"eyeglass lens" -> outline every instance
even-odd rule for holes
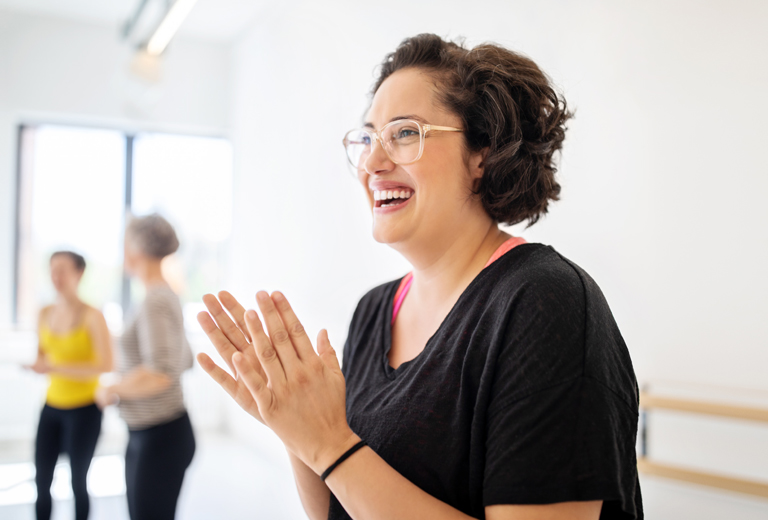
[[[380,133],[381,143],[390,159],[399,164],[406,164],[416,160],[421,149],[423,136],[419,126],[415,121],[402,120],[386,126]],[[363,168],[365,161],[371,153],[373,137],[372,133],[363,129],[350,131],[346,137],[346,148],[349,161],[354,167]]]

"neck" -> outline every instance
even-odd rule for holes
[[[146,288],[153,285],[158,285],[167,284],[162,274],[161,261],[154,259],[148,259],[141,268],[137,274],[138,277]]]
[[[413,298],[425,305],[441,306],[450,302],[451,307],[461,293],[482,270],[494,252],[510,235],[500,230],[495,222],[489,219],[485,219],[476,225],[463,229],[461,233],[446,237],[441,241],[432,241],[426,249],[401,251],[413,266],[413,283],[409,293]]]
[[[59,292],[57,296],[56,304],[62,307],[76,308],[80,306],[82,303],[78,296],[76,292]]]

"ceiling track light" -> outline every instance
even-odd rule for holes
[[[169,43],[193,8],[197,0],[176,0],[170,7],[150,38],[149,39],[146,46],[146,51],[149,55],[158,56],[163,52]]]

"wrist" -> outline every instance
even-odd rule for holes
[[[105,388],[105,394],[109,405],[115,405],[119,404],[121,399],[120,394],[118,390],[117,385],[110,385]]]
[[[338,440],[325,446],[309,461],[304,462],[318,475],[321,475],[352,447],[362,439],[350,430],[344,434],[346,435],[339,436]]]

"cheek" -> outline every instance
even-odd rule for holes
[[[358,179],[359,183],[365,194],[367,200],[371,209],[374,205],[374,202],[372,192],[368,189],[368,185],[369,175],[364,171],[358,171]]]

